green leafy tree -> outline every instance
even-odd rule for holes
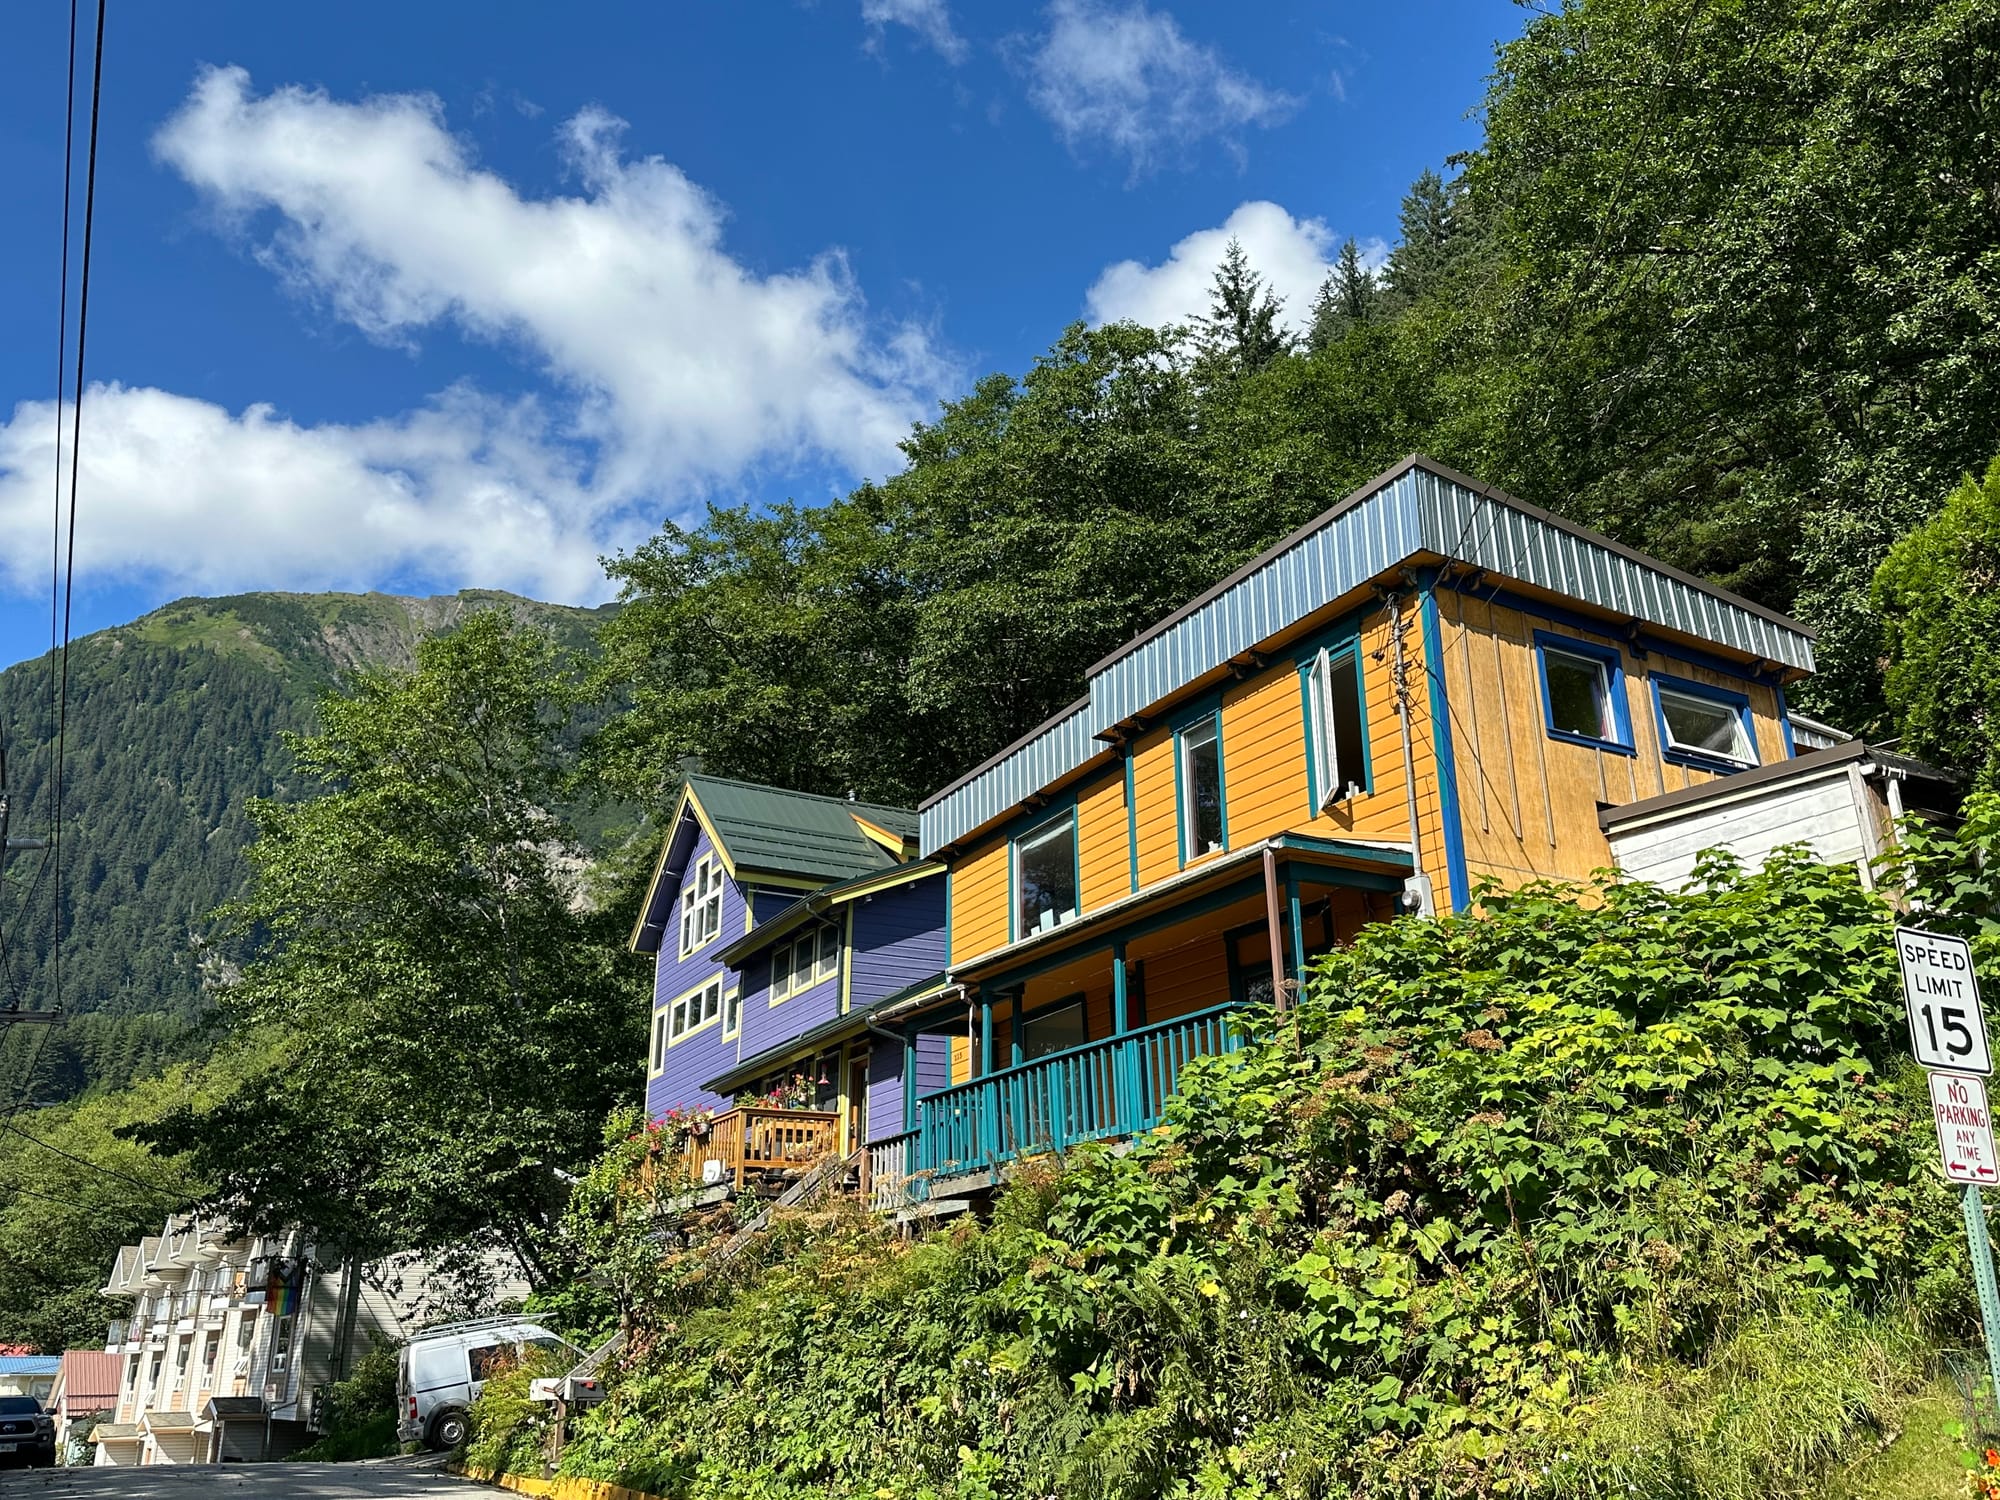
[[[154,1144],[188,1153],[232,1216],[258,1229],[298,1224],[332,1247],[361,1258],[490,1236],[515,1254],[533,1279],[549,1276],[548,1232],[567,1195],[560,1171],[590,1157],[605,1110],[637,1082],[646,1013],[643,969],[618,944],[630,913],[592,906],[581,885],[582,848],[557,808],[571,776],[568,730],[578,691],[572,667],[544,632],[487,611],[418,646],[413,672],[367,675],[320,702],[321,732],[291,741],[298,769],[321,793],[298,802],[257,804],[256,883],[231,915],[254,939],[253,956],[220,1000],[247,1075],[224,1099],[173,1111],[142,1133]]]
[[[1533,17],[1520,38],[1502,48],[1486,112],[1487,138],[1465,173],[1481,213],[1500,219],[1507,272],[1492,317],[1453,347],[1490,367],[1492,462],[1482,472],[1775,605],[1797,609],[1819,629],[1822,676],[1809,701],[1838,722],[1860,729],[1879,712],[1879,627],[1869,607],[1871,577],[1884,555],[1959,479],[1985,465],[2000,418],[2000,199],[1992,177],[2000,14],[1982,0],[1910,6],[1884,0],[1677,8],[1638,0],[1576,0]]]
[[[1887,651],[1884,692],[1904,750],[1975,775],[1990,785],[2000,781],[2000,459],[1994,460],[1981,479],[1969,477],[1951,494],[1942,510],[1893,546],[1875,575],[1874,603],[1884,623]]]

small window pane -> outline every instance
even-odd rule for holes
[[[814,945],[811,936],[806,936],[795,941],[792,950],[792,989],[799,990],[809,986],[813,981]]]
[[[1756,757],[1739,713],[1734,706],[1663,688],[1660,692],[1661,709],[1667,725],[1670,744],[1676,748],[1745,763],[1754,763]]]
[[[1358,663],[1348,654],[1336,659],[1322,649],[1309,674],[1309,697],[1312,707],[1313,772],[1320,807],[1324,809],[1362,789],[1364,729]]]
[[[726,1035],[733,1034],[740,1029],[741,991],[731,991],[724,998],[724,1014],[723,1029]]]
[[[1557,731],[1607,741],[1615,739],[1609,692],[1608,671],[1604,662],[1548,648],[1544,652],[1544,666],[1548,689],[1551,727]]]
[[[839,929],[828,925],[820,930],[818,941],[818,955],[816,973],[817,978],[825,978],[834,974],[838,965],[840,938]]]
[[[1074,832],[1068,817],[1023,839],[1017,846],[1017,868],[1019,936],[1024,937],[1074,918],[1077,908]]]
[[[1223,848],[1222,790],[1219,746],[1213,719],[1182,734],[1182,804],[1187,857],[1191,859]]]

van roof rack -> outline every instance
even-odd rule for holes
[[[412,1335],[412,1340],[436,1336],[532,1322],[532,1317],[525,1313],[501,1314],[431,1325],[421,1329]]]

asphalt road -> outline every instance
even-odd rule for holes
[[[11,1470],[0,1471],[0,1500],[206,1500],[348,1500],[473,1500],[506,1493],[445,1472],[441,1455],[343,1464],[291,1463]]]

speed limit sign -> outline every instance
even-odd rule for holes
[[[1898,926],[1895,937],[1914,1056],[1925,1068],[1984,1075],[1992,1073],[1989,1045],[1969,944],[1963,939]]]

